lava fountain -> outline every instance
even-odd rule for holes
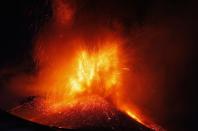
[[[25,94],[31,94],[31,96],[37,96],[33,101],[19,106],[12,109],[11,112],[16,115],[35,122],[48,125],[66,128],[78,128],[92,126],[93,124],[93,118],[98,120],[96,124],[104,122],[108,123],[109,121],[119,123],[111,119],[114,119],[118,111],[129,116],[140,124],[142,124],[157,131],[159,127],[154,124],[146,117],[141,112],[136,105],[131,102],[126,101],[127,96],[126,95],[127,90],[125,87],[129,85],[125,83],[133,78],[127,78],[128,74],[132,73],[128,64],[131,59],[127,53],[128,51],[124,44],[126,39],[117,31],[111,31],[108,27],[101,25],[95,25],[75,26],[75,11],[77,7],[73,6],[75,5],[72,1],[54,0],[53,3],[53,8],[54,14],[51,20],[37,36],[34,52],[34,56],[37,69],[37,73],[30,77],[32,84],[19,84]],[[92,119],[86,116],[93,117]]]

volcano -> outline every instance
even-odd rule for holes
[[[148,131],[152,129],[150,129],[133,119],[124,113],[118,110],[102,98],[98,96],[90,96],[82,98],[71,103],[66,107],[61,109],[62,110],[57,110],[53,107],[53,113],[50,112],[51,109],[47,109],[43,108],[45,105],[45,100],[42,98],[35,98],[27,102],[12,109],[11,110],[10,112],[15,115],[24,118],[22,119],[27,119],[33,122],[48,126],[53,127],[60,129],[88,129],[99,130],[103,129],[104,130],[127,131]]]
[[[157,127],[144,115],[139,107],[142,104],[138,102],[138,98],[144,98],[144,93],[137,96],[133,93],[139,90],[140,85],[136,84],[137,80],[135,73],[136,58],[134,54],[135,52],[128,42],[126,37],[121,29],[117,29],[116,19],[112,19],[112,25],[100,23],[102,19],[89,23],[97,14],[89,14],[90,10],[85,10],[85,16],[80,10],[78,4],[70,0],[53,0],[50,7],[52,12],[52,15],[39,32],[35,34],[31,51],[32,61],[32,68],[30,73],[20,73],[10,79],[8,86],[13,93],[17,98],[28,97],[25,102],[17,104],[8,111],[14,115],[29,121],[55,128],[62,129],[103,129],[123,131],[124,130],[150,130],[149,128]]]

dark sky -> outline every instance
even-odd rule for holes
[[[152,112],[151,115],[154,115],[155,120],[168,130],[194,130],[198,129],[197,125],[198,108],[197,95],[198,87],[197,80],[198,76],[197,45],[197,27],[198,19],[196,11],[197,5],[196,1],[174,0],[76,0],[75,3],[80,15],[76,16],[78,20],[88,12],[93,15],[95,14],[93,22],[101,22],[102,18],[106,24],[113,19],[118,19],[123,26],[123,34],[130,37],[131,34],[138,37],[135,37],[134,41],[145,43],[143,46],[144,50],[137,48],[141,51],[145,51],[146,55],[144,58],[148,58],[151,63],[147,66],[158,67],[162,67],[165,73],[163,88],[163,105],[162,114],[158,113],[160,108],[156,105],[158,96],[150,103],[154,107],[149,107]],[[0,58],[0,80],[1,84],[7,81],[7,77],[18,72],[34,72],[34,64],[32,54],[34,39],[36,35],[44,24],[49,20],[52,15],[50,1],[44,0],[1,0],[1,29]],[[157,45],[147,44],[146,40],[156,43],[161,43]],[[158,31],[160,35],[156,35]],[[1,85],[0,89],[4,89]]]

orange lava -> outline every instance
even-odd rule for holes
[[[125,62],[131,58],[126,57],[127,52],[124,50],[122,37],[110,31],[102,30],[98,31],[98,37],[93,36],[93,38],[86,38],[74,31],[71,34],[66,31],[61,30],[61,28],[56,29],[57,24],[52,24],[51,27],[45,29],[47,33],[39,34],[35,49],[35,60],[37,63],[39,71],[34,82],[33,88],[28,88],[29,92],[37,94],[47,99],[46,109],[53,113],[65,108],[78,98],[79,101],[81,97],[88,97],[92,95],[97,95],[103,98],[120,110],[124,112],[134,119],[143,124],[144,124],[144,118],[133,106],[133,102],[126,102],[124,98],[128,96],[123,92],[128,92],[124,89],[127,86],[126,81],[134,78],[126,78],[126,74],[131,73],[129,68]],[[56,22],[63,26],[68,26],[72,21],[74,13],[74,9],[68,4],[64,4],[62,0],[55,0],[54,9]]]
[[[143,124],[143,122],[137,112],[129,107],[126,102],[121,100],[122,96],[123,86],[124,85],[122,79],[125,77],[122,75],[130,70],[125,65],[123,60],[126,59],[122,53],[122,49],[120,41],[112,40],[109,38],[108,42],[104,41],[99,47],[94,49],[86,48],[77,48],[75,52],[70,61],[67,62],[68,67],[62,70],[62,69],[58,67],[63,67],[60,65],[56,66],[56,74],[49,74],[49,71],[45,77],[53,76],[55,80],[59,80],[51,83],[44,83],[45,87],[44,88],[47,92],[47,99],[48,103],[47,107],[50,107],[51,111],[49,112],[56,112],[66,108],[71,103],[76,100],[80,98],[88,97],[92,95],[97,95],[102,97],[115,106],[120,110],[124,112],[134,119]],[[81,47],[85,47],[87,45],[83,45],[83,41]],[[47,87],[51,85],[51,90]],[[62,73],[63,70],[68,73]]]
[[[120,80],[121,70],[119,66],[118,50],[116,46],[115,45],[110,47],[105,47],[104,49],[100,49],[97,51],[93,52],[89,52],[85,50],[79,51],[79,55],[78,55],[76,60],[76,64],[74,64],[74,71],[68,81],[68,86],[70,89],[68,94],[71,95],[82,94],[87,92],[88,94],[92,94],[97,93],[95,94],[100,94],[103,96],[108,95],[112,88],[113,88],[119,84]]]

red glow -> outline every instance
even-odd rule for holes
[[[62,0],[54,0],[54,13],[55,25],[54,23],[45,28],[43,33],[39,34],[34,51],[34,57],[38,67],[38,73],[32,85],[24,85],[33,88],[24,88],[23,90],[29,94],[35,94],[42,97],[46,100],[43,105],[44,105],[42,110],[49,115],[72,107],[81,103],[89,105],[86,97],[94,96],[98,96],[119,110],[126,113],[129,116],[139,122],[149,127],[154,128],[152,123],[148,118],[144,116],[140,109],[131,101],[130,102],[126,101],[130,94],[136,92],[132,92],[128,93],[128,88],[133,88],[131,82],[138,78],[133,78],[133,72],[131,71],[129,63],[133,63],[134,58],[130,56],[132,53],[127,51],[126,47],[124,45],[124,38],[118,33],[112,32],[104,27],[101,29],[97,30],[95,34],[90,34],[90,39],[80,32],[81,28],[74,31],[70,30],[66,31],[55,27],[59,26],[67,27],[71,25],[74,17],[75,10],[70,4]],[[29,119],[40,123],[41,120],[34,118],[29,118]],[[140,98],[144,96],[137,96]],[[91,97],[94,99],[97,97]]]

